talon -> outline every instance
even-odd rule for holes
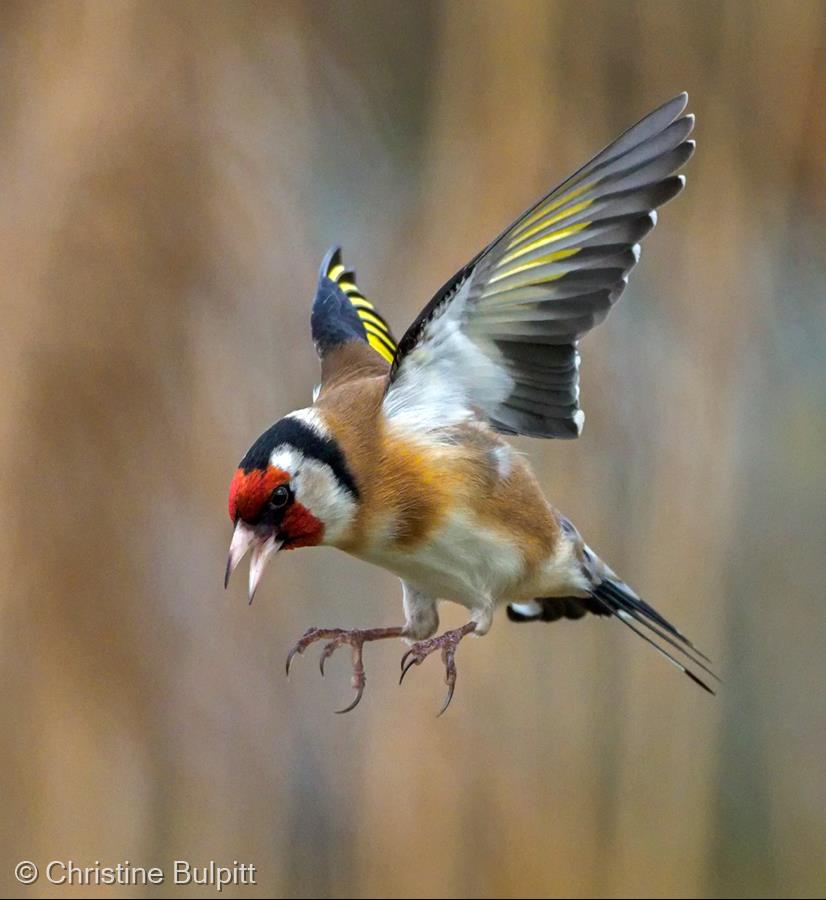
[[[407,659],[416,653],[415,647],[410,647],[403,655],[400,662],[400,667],[402,671],[402,678],[405,670],[410,668],[405,666]],[[415,657],[411,664],[415,664]]]
[[[341,644],[335,640],[333,640],[326,644],[320,656],[319,665],[321,676],[324,677],[325,673],[325,665],[326,661],[335,651]]]
[[[399,681],[399,685],[401,685],[408,671],[421,661],[414,657],[407,665],[408,666],[403,666]],[[404,659],[409,653],[402,658]]]
[[[290,651],[286,661],[286,673],[289,677],[293,657],[301,654],[314,642],[323,639],[330,639],[321,652],[319,663],[320,674],[324,677],[326,660],[344,643],[351,645],[353,673],[352,684],[357,693],[355,698],[349,706],[336,712],[343,713],[351,711],[360,701],[364,693],[365,681],[362,655],[364,642],[393,637],[402,637],[402,628],[380,628],[364,630],[356,630],[309,628]]]
[[[443,704],[438,714],[437,713],[437,718],[441,717],[445,712],[449,706],[452,700],[454,692],[455,684],[455,679],[449,683],[449,685],[447,694]]]
[[[448,689],[446,697],[437,717],[441,716],[447,709],[453,699],[457,674],[455,662],[455,651],[463,637],[475,630],[475,623],[470,622],[460,628],[448,631],[436,637],[416,643],[406,651],[401,660],[401,674],[399,682],[401,685],[407,673],[412,667],[421,663],[432,653],[437,649],[441,649],[441,658],[445,668],[445,679]]]
[[[457,674],[454,655],[457,644],[452,644],[443,648],[442,655],[446,670],[445,677],[446,684],[448,685],[448,691],[444,702],[436,718],[441,717],[445,712],[451,703],[454,693]]]
[[[355,699],[346,707],[339,710],[335,710],[336,714],[344,714],[350,712],[358,705],[362,698],[364,690],[364,683],[358,687]]]
[[[290,651],[287,657],[286,662],[286,677],[289,678],[291,666],[292,661],[295,655],[303,652],[296,647],[293,647]]]
[[[308,646],[321,636],[321,629],[313,628],[308,628],[289,652],[286,662],[286,676],[289,677],[293,658],[297,655],[301,655]]]

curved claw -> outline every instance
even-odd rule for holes
[[[346,707],[339,710],[335,710],[336,714],[343,714],[351,711],[358,705],[362,698],[364,691],[364,684],[360,684],[357,689],[357,693],[355,699]]]
[[[445,632],[437,637],[418,642],[408,649],[401,659],[401,674],[399,682],[401,684],[407,673],[413,666],[421,663],[436,650],[440,648],[442,660],[445,667],[445,681],[448,686],[447,694],[437,717],[442,716],[449,706],[453,698],[457,674],[455,659],[455,652],[461,640],[467,635],[475,631],[475,623],[469,622],[460,628]]]
[[[403,666],[399,681],[399,685],[401,685],[408,671],[416,665],[419,664],[420,660],[414,657],[405,667],[404,664],[404,660],[409,654],[409,650],[402,659]]]
[[[325,666],[326,660],[330,658],[335,651],[341,646],[341,641],[333,640],[326,644],[320,656],[319,663],[319,668],[322,678],[325,674]]]
[[[287,657],[286,664],[286,675],[289,677],[292,661],[296,655],[300,655],[314,642],[324,637],[331,637],[337,633],[339,629],[321,629],[313,627],[306,630],[290,651]]]
[[[436,717],[439,718],[445,713],[451,702],[453,697],[455,686],[455,678],[448,682],[448,691],[442,707]]]
[[[290,650],[286,659],[285,672],[288,678],[290,674],[291,666],[293,660],[296,655],[302,654],[305,648],[305,640],[313,631],[313,629],[308,629]]]
[[[292,661],[296,654],[300,654],[302,651],[297,648],[299,647],[293,647],[290,651],[287,657],[286,662],[286,677],[289,678],[291,666]]]
[[[447,647],[443,649],[443,660],[445,667],[445,680],[448,686],[448,691],[443,704],[436,718],[441,717],[447,709],[451,702],[454,694],[457,672],[455,661],[455,647]]]
[[[367,629],[309,628],[290,651],[286,661],[286,673],[289,677],[292,660],[315,642],[324,639],[329,640],[323,648],[319,661],[320,674],[324,677],[326,662],[340,646],[347,644],[352,648],[353,681],[352,686],[357,692],[354,701],[345,708],[336,712],[341,713],[349,712],[361,701],[365,686],[364,666],[362,659],[363,646],[366,642],[389,638],[402,637],[403,628],[398,627]]]

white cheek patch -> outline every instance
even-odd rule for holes
[[[351,493],[340,484],[329,466],[312,459],[305,459],[293,480],[296,499],[312,512],[325,526],[324,543],[334,544],[344,537],[355,516],[356,505]]]
[[[289,473],[291,477],[290,484],[297,501],[312,513],[324,526],[323,544],[335,544],[345,536],[355,516],[356,503],[351,493],[341,485],[329,465],[305,456],[300,450],[285,444],[275,448],[270,458],[270,464]]]

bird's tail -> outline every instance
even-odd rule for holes
[[[698,669],[717,682],[720,678],[709,668],[710,660],[689,639],[656,610],[642,599],[598,556],[585,543],[576,528],[566,517],[559,515],[561,530],[570,547],[573,570],[571,596],[541,596],[527,602],[511,602],[507,609],[508,618],[516,622],[541,621],[551,622],[562,618],[578,619],[590,614],[615,617],[636,634],[651,645],[681,672],[709,693],[714,694],[714,690],[691,668]]]
[[[713,679],[719,682],[719,678],[709,667],[710,660],[694,646],[692,642],[605,566],[607,573],[592,591],[592,599],[600,604],[606,614],[612,614],[640,637],[649,643],[673,665],[693,681],[711,694],[715,693],[710,686],[676,655],[665,648],[663,642],[673,648],[694,666],[700,669]]]

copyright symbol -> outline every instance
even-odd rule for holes
[[[33,862],[24,860],[20,862],[15,866],[14,873],[17,880],[23,884],[32,884],[38,879],[38,868]]]

